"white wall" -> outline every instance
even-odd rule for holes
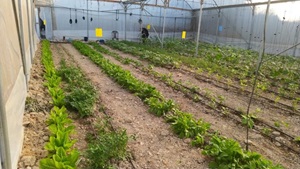
[[[34,25],[32,13],[33,7],[31,0],[16,0],[14,1],[2,1],[0,8],[0,35],[1,39],[0,44],[0,89],[0,152],[3,163],[2,167],[6,169],[16,169],[20,153],[21,153],[23,140],[23,116],[27,91],[27,85],[30,75],[30,70],[36,46],[37,40],[33,29]],[[15,2],[16,11],[15,11],[13,2]],[[16,26],[18,25],[20,29]]]
[[[246,49],[250,46],[250,49],[259,50],[260,44],[262,37],[266,5],[259,6],[256,6],[254,16],[252,16],[252,7],[243,7],[237,8],[221,9],[219,24],[218,23],[218,10],[204,10],[201,25],[201,33],[200,40],[212,43],[216,43],[224,45],[231,45],[241,47]],[[300,41],[300,36],[298,32],[300,31],[300,15],[296,12],[298,8],[297,6],[300,6],[300,2],[291,2],[293,3],[271,4],[270,11],[268,18],[266,40],[267,46],[266,51],[269,53],[275,54],[282,51]],[[289,50],[285,54],[290,55],[300,56],[300,47]],[[218,26],[222,26],[222,31],[218,31]],[[194,14],[197,16],[199,11]],[[193,23],[197,23],[196,19]]]
[[[72,0],[56,0],[53,5],[57,7],[67,7],[65,8],[52,8],[52,10],[45,8],[41,8],[40,17],[47,16],[47,27],[49,32],[47,38],[50,39],[60,39],[64,36],[67,38],[82,38],[87,36],[87,20],[82,19],[83,15],[87,19],[87,14],[86,10],[87,6],[86,1]],[[110,39],[112,30],[117,30],[119,33],[119,38],[124,40],[125,34],[125,17],[123,8],[119,3],[99,2],[99,7],[97,1],[89,1],[88,5],[90,10],[89,15],[89,20],[92,16],[93,21],[88,20],[89,28],[89,39],[96,39],[94,30],[98,27],[102,28],[104,32],[104,39]],[[191,32],[191,18],[192,12],[188,11],[170,9],[166,9],[166,22],[165,33],[171,37],[180,35],[180,32],[184,30]],[[163,27],[163,8],[145,6],[145,9],[142,13],[142,21],[143,19],[142,27],[146,27],[146,25],[151,24],[153,29],[154,27],[160,37],[161,35]],[[132,5],[128,8],[127,15],[126,25],[127,39],[137,39],[140,31],[140,25],[138,21],[140,17],[140,5]],[[170,6],[174,6],[186,8],[190,8],[186,2],[182,1],[171,1]],[[152,36],[156,36],[155,30],[151,29],[149,34]],[[70,17],[73,21],[73,24],[69,24]],[[78,22],[76,25],[75,22],[76,14]],[[100,12],[98,12],[98,6]],[[176,18],[176,24],[175,21],[175,16]]]

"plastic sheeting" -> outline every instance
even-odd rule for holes
[[[29,74],[34,53],[36,46],[37,40],[33,29],[34,25],[32,13],[33,5],[30,0],[23,0],[21,1],[15,0],[17,12],[17,21],[16,18],[14,11],[13,1],[2,1],[0,8],[0,38],[1,36],[0,47],[1,54],[0,61],[0,112],[0,143],[1,159],[3,163],[3,168],[8,169],[16,169],[19,156],[21,152],[23,139],[23,128],[22,124],[27,90],[27,80],[29,80]],[[18,21],[21,32],[17,28],[17,23]],[[19,33],[23,34],[19,39]],[[28,71],[28,75],[24,73]]]
[[[140,29],[142,25],[145,29],[149,23],[152,29],[149,32],[151,37],[161,36],[163,21],[163,8],[149,6],[145,6],[142,12],[139,5],[129,5],[127,12],[127,20],[125,21],[125,13],[123,6],[121,4],[117,3],[90,1],[86,4],[87,1],[71,0],[56,0],[53,4],[54,7],[40,7],[40,17],[47,19],[46,34],[48,34],[47,39],[62,39],[64,35],[66,39],[71,38],[78,38],[82,39],[89,34],[89,39],[96,40],[94,29],[100,27],[103,29],[103,39],[112,39],[111,31],[118,31],[120,39],[124,39],[126,30],[127,40],[139,39]],[[191,24],[192,19],[191,16],[192,12],[184,10],[167,9],[166,16],[166,37],[174,37],[181,38],[181,31],[187,31],[187,37],[191,37],[193,36]],[[171,1],[170,6],[175,6],[183,8],[190,9],[189,5],[184,1]],[[89,18],[87,18],[87,5],[89,12]],[[140,26],[139,19],[143,20],[142,21]],[[72,24],[69,23],[70,19],[72,19]],[[75,23],[75,19],[77,19],[78,23]],[[86,31],[89,26],[89,32]],[[125,22],[127,26],[125,27]]]
[[[257,51],[259,50],[262,38],[263,27],[266,5],[262,5],[254,7],[248,7],[228,8],[224,9],[220,8],[220,12],[217,10],[204,10],[202,18],[201,35],[200,37],[201,41],[224,45],[230,45],[240,47],[246,49],[252,49]],[[290,2],[288,3],[271,4],[270,11],[270,15],[268,16],[266,40],[266,52],[272,54],[278,53],[300,42],[300,27],[299,25],[300,17],[297,13],[297,9],[300,5],[300,2]],[[284,53],[285,55],[300,56],[300,48],[299,46]],[[194,15],[197,16],[199,12],[195,12]],[[194,25],[198,21],[194,21]]]

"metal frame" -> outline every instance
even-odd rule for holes
[[[170,9],[180,10],[187,11],[193,11],[194,9],[179,8],[177,7],[168,6],[167,8]],[[146,2],[144,6],[155,7],[164,8],[164,5],[152,4],[148,4]],[[37,2],[36,7],[55,7],[55,6],[47,4],[38,4]],[[118,3],[122,3],[122,1],[116,0],[99,0],[105,2]],[[138,2],[133,2],[129,4],[135,5],[139,5],[140,3],[140,1],[136,1]],[[92,1],[97,1],[95,0],[89,0]]]
[[[268,4],[268,1],[264,2],[251,3],[251,2],[247,4],[238,4],[228,5],[213,7],[208,7],[202,9],[204,10],[212,10],[223,9],[230,8],[245,7],[249,6],[249,7],[253,6],[266,5]],[[278,0],[276,1],[271,1],[271,4],[281,3],[292,2],[300,1],[300,0]],[[195,9],[192,11],[197,11],[201,9],[199,9]]]

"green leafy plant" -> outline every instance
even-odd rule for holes
[[[109,129],[108,123],[107,119],[103,119],[98,122],[98,124],[94,132],[94,134],[92,133],[89,138],[89,143],[87,151],[88,162],[91,168],[103,169],[112,168],[112,162],[124,159],[128,154],[126,150],[127,145],[129,138],[125,130],[115,131]]]
[[[275,127],[280,128],[281,126],[281,122],[279,121],[275,121],[274,124]]]
[[[67,84],[65,87],[69,92],[66,95],[65,102],[66,100],[66,105],[70,108],[77,110],[80,116],[81,117],[85,117],[90,115],[93,113],[93,109],[96,99],[97,93],[95,89],[89,81],[89,80],[85,78],[83,73],[77,68],[73,66],[67,66],[64,60],[61,61],[61,66],[58,72],[58,73]]]
[[[283,167],[279,165],[275,165],[270,161],[263,158],[258,153],[252,152],[243,151],[240,145],[236,141],[215,135],[211,139],[209,143],[204,149],[202,153],[209,156],[214,158],[214,159],[209,165],[210,168],[235,169],[243,168],[246,169],[261,169],[266,168],[279,169],[283,169]]]
[[[262,129],[262,132],[267,135],[270,135],[272,131],[272,129],[268,128],[266,128],[266,127]]]
[[[300,136],[296,137],[295,137],[294,141],[300,143]]]
[[[79,153],[77,150],[73,150],[69,153],[66,152],[64,148],[60,147],[57,149],[57,153],[52,155],[51,157],[40,160],[40,168],[43,169],[75,169],[76,167],[76,163],[78,159],[79,155]]]
[[[54,106],[50,113],[50,117],[47,121],[51,133],[48,144],[46,142],[45,148],[49,154],[47,158],[40,160],[40,169],[76,169],[76,163],[79,157],[79,153],[76,149],[72,149],[72,147],[77,140],[72,140],[68,137],[74,130],[74,126],[71,125],[72,121],[69,119],[64,106],[65,102],[65,96],[63,91],[60,87],[61,78],[58,76],[53,63],[51,50],[49,41],[44,40],[42,43],[42,62],[45,68],[45,72],[44,76],[46,80],[45,85],[48,89],[49,94],[50,94],[52,99],[52,103]]]
[[[49,94],[50,94],[52,99],[52,103],[54,106],[61,107],[65,105],[65,97],[64,93],[62,89],[58,87],[52,87],[54,88],[48,87]]]
[[[163,101],[159,99],[154,97],[149,97],[151,98],[148,98],[144,101],[149,105],[150,109],[148,110],[152,113],[153,113],[158,116],[161,116],[166,114],[173,109],[175,105],[173,101],[172,100],[164,101]]]
[[[254,119],[256,119],[256,116],[252,114],[247,115],[249,116],[245,115],[242,115],[242,124],[243,124],[252,129],[254,126]]]
[[[205,122],[201,119],[200,119],[196,121],[191,114],[186,113],[178,111],[175,111],[177,112],[173,115],[167,116],[167,122],[171,123],[172,128],[176,134],[178,134],[180,138],[194,138],[197,136],[199,137],[195,138],[199,140],[202,139],[202,136],[205,136],[207,131],[210,127],[210,124]]]

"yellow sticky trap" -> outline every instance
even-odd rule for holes
[[[46,20],[43,20],[43,24],[46,25]]]
[[[103,32],[102,28],[96,28],[95,31],[96,37],[102,37],[103,36]]]
[[[186,37],[186,31],[182,31],[182,39],[185,39]]]
[[[149,30],[151,29],[151,25],[149,23],[147,26],[148,31]]]

